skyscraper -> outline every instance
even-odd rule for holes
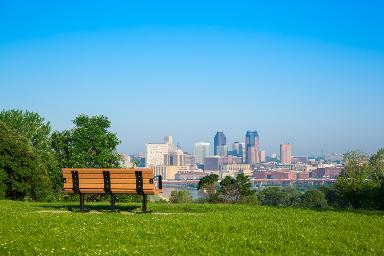
[[[222,146],[226,146],[226,137],[222,131],[218,131],[214,137],[214,155],[218,155],[218,152],[217,147]]]
[[[292,149],[290,144],[284,144],[284,143],[280,145],[280,160],[281,164],[291,164],[292,154]]]
[[[204,158],[209,156],[210,152],[210,143],[202,142],[198,142],[200,143],[196,143],[195,142],[194,147],[195,163],[198,164],[203,164],[204,162]]]
[[[260,162],[259,159],[259,136],[257,131],[247,131],[245,140],[246,154],[246,163],[253,165]]]

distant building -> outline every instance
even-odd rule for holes
[[[188,172],[180,172],[176,173],[175,178],[177,180],[199,180],[204,177],[208,175],[207,174],[202,172],[194,171],[190,171]]]
[[[245,147],[245,143],[235,142],[232,145],[232,152],[236,152],[236,156],[241,157],[242,157],[245,162],[245,156],[246,158],[245,154],[246,152]]]
[[[164,155],[168,154],[169,152],[169,146],[168,144],[160,143],[150,143],[146,145],[145,157],[146,159],[146,167],[162,165],[164,165]]]
[[[220,167],[220,171],[226,173],[242,173],[252,175],[252,171],[250,165],[248,164],[244,164],[238,163],[236,164],[221,164]]]
[[[287,170],[277,170],[273,171],[255,171],[253,175],[254,178],[257,179],[277,179],[292,180],[296,180],[297,178],[297,176],[296,172]]]
[[[194,149],[195,163],[198,164],[203,164],[204,162],[204,158],[209,156],[210,154],[210,143],[203,142],[199,142],[194,144]]]
[[[307,163],[308,161],[308,157],[306,156],[292,156],[291,160],[292,164],[303,163]]]
[[[219,152],[218,151],[218,147],[221,147],[226,146],[226,137],[222,131],[218,131],[214,137],[214,155],[220,155]],[[223,148],[221,148],[221,152],[220,153],[223,153]],[[225,156],[227,153],[228,152],[225,152]]]
[[[291,144],[281,144],[280,147],[280,163],[283,164],[291,164],[292,162],[292,151]]]
[[[220,166],[220,162],[221,158],[218,156],[209,156],[204,158],[204,171],[208,170],[211,171],[218,171]]]
[[[166,136],[164,138],[164,143],[169,145],[171,147],[173,144],[173,137],[170,135]]]
[[[231,155],[225,157],[221,157],[220,159],[220,163],[223,164],[240,164],[242,163],[242,159],[241,157],[233,156],[229,156]]]
[[[122,158],[123,158],[122,162],[122,166],[125,168],[130,168],[132,165],[131,161],[131,157],[130,156],[126,154],[122,154]]]
[[[216,153],[215,155],[221,156],[223,157],[228,155],[228,149],[226,145],[222,146],[217,146],[216,149]]]
[[[261,150],[263,151],[259,151],[259,161],[262,163],[266,162],[266,154],[265,150]]]
[[[164,155],[164,165],[171,166],[184,166],[185,164],[185,159],[184,152],[180,149],[182,148],[177,147],[175,151],[169,153]]]
[[[195,166],[195,158],[192,154],[184,153],[184,161],[186,166]]]
[[[251,165],[251,166],[255,164],[260,162],[259,159],[259,136],[257,131],[247,131],[245,140],[246,154],[246,163]]]
[[[336,178],[340,175],[342,168],[338,167],[326,167],[324,168],[319,168],[313,171],[312,174],[312,178]]]

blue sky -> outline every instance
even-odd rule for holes
[[[185,150],[191,151],[194,141],[212,141],[216,130],[224,130],[228,142],[243,141],[247,129],[257,129],[261,137],[261,147],[267,150],[267,154],[278,152],[279,142],[291,142],[295,155],[321,151],[341,153],[351,149],[359,149],[370,153],[384,146],[384,15],[384,3],[377,1],[319,1],[214,1],[138,1],[133,4],[127,1],[74,1],[1,1],[0,8],[0,109],[18,108],[36,111],[50,121],[55,130],[72,128],[71,120],[80,113],[107,115],[112,122],[112,129],[122,141],[120,151],[131,153],[143,151],[145,143],[161,141],[164,135],[172,134]]]

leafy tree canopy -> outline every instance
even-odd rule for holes
[[[219,177],[217,174],[210,174],[200,179],[197,188],[199,190],[209,198],[213,196],[217,191],[217,185]]]
[[[117,135],[107,130],[110,128],[110,122],[106,116],[91,116],[91,117],[82,114],[75,118],[74,123],[75,127],[70,130],[66,130],[61,132],[54,132],[52,136],[52,147],[56,154],[61,167],[83,168],[86,167],[103,167],[105,168],[120,167],[121,155],[117,154],[116,147],[120,142]]]

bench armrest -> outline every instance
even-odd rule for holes
[[[162,189],[162,176],[160,175],[156,176],[155,176],[153,180],[153,183],[155,187],[155,189],[160,190]]]

